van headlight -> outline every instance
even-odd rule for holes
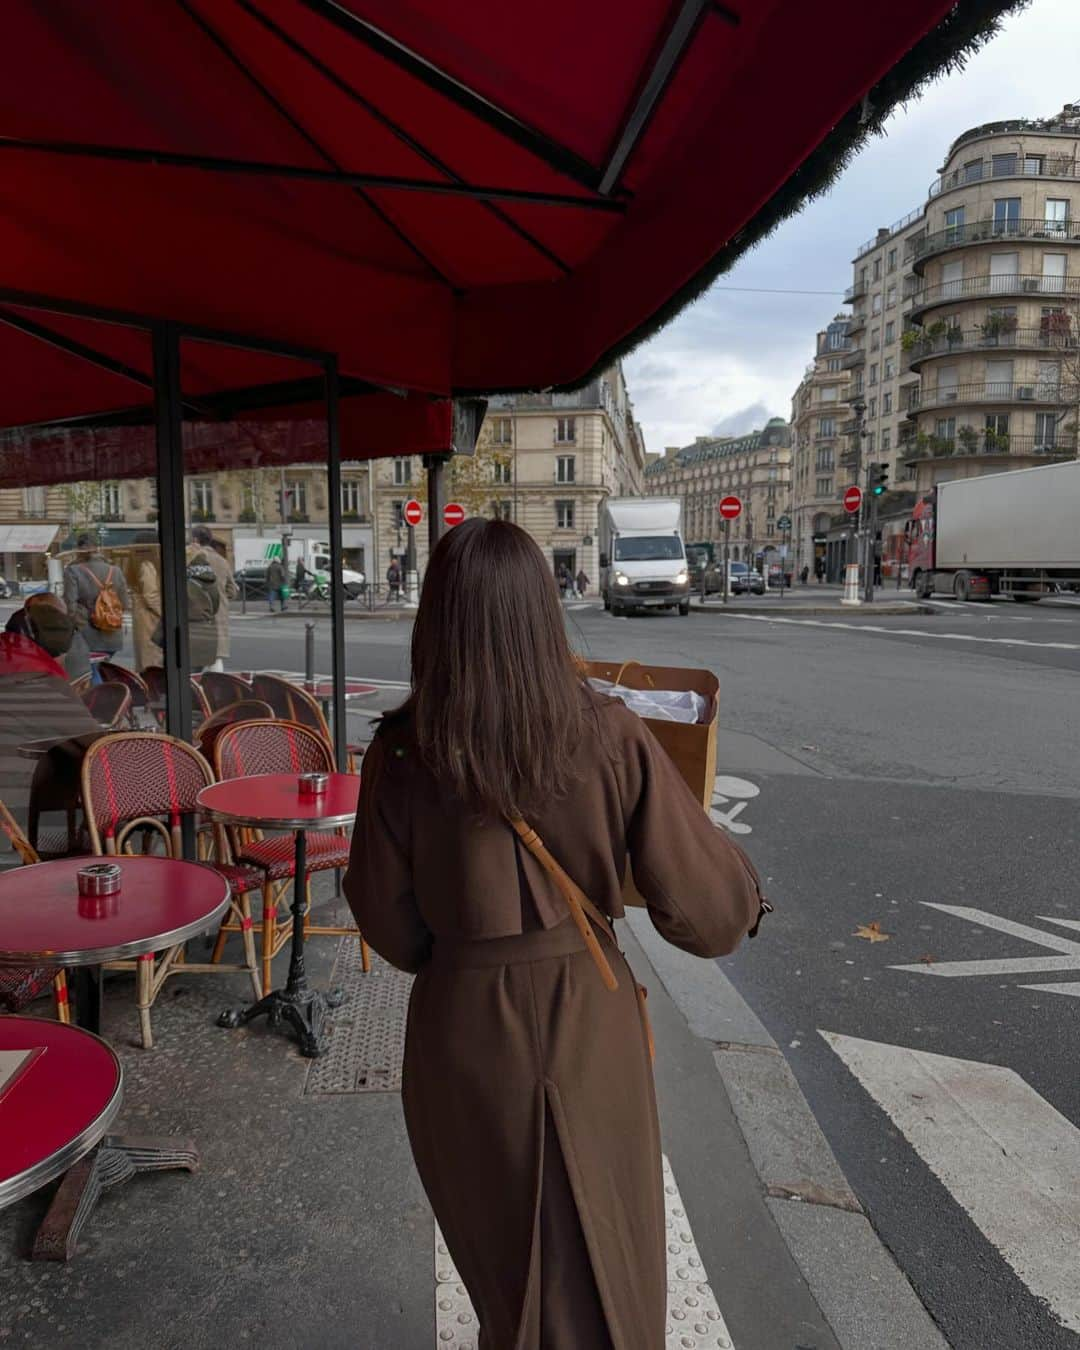
[[[616,586],[626,586],[630,584],[630,578],[621,572],[616,572],[614,579]]]
[[[689,579],[688,572],[684,569],[677,574],[674,578],[674,584],[678,586],[687,584]]]

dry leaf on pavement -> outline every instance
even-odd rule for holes
[[[865,925],[858,925],[853,936],[865,939],[871,942],[877,942],[889,940],[892,935],[881,933],[879,921],[874,921]]]

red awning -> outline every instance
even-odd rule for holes
[[[9,0],[4,12],[4,78],[0,86],[0,291],[168,319],[338,354],[343,375],[437,395],[573,383],[662,321],[824,181],[844,155],[926,76],[972,44],[1014,0],[908,0],[880,24],[869,20],[865,0],[833,0],[826,11],[803,0],[544,0],[540,3],[418,0]],[[0,424],[114,407],[116,374],[82,372],[78,388],[4,362]],[[212,368],[211,388],[251,375]]]

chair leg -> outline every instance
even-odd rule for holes
[[[275,898],[272,884],[268,881],[263,890],[262,961],[262,990],[264,994],[272,990],[272,964],[275,942],[277,912]]]
[[[370,973],[371,966],[370,949],[361,934],[361,949],[362,971],[365,973]]]
[[[258,970],[249,893],[242,893],[238,899],[238,905],[241,916],[241,929],[245,963],[250,975],[256,1000],[261,998],[263,987]]]
[[[136,972],[137,977],[136,988],[137,1007],[139,1011],[140,1028],[143,1049],[153,1049],[153,1041],[150,1012],[153,999],[152,986],[154,970],[154,955],[150,953],[138,957]]]
[[[211,957],[211,963],[216,964],[220,963],[228,936],[225,922],[223,921],[218,933]]]
[[[53,979],[54,1006],[57,1018],[61,1023],[70,1024],[71,1016],[66,977],[65,971],[61,970]]]

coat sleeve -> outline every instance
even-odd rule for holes
[[[758,875],[743,851],[710,819],[652,733],[640,721],[625,751],[632,802],[628,819],[627,841],[635,885],[645,900],[652,922],[662,936],[676,946],[698,956],[713,957],[730,953],[758,920],[763,896]]]
[[[75,564],[69,564],[65,569],[63,577],[63,597],[69,613],[73,619],[78,630],[85,627],[88,621],[88,613],[81,601],[79,575]]]
[[[346,898],[364,938],[386,961],[404,971],[415,972],[430,958],[432,936],[420,914],[413,891],[409,846],[409,821],[405,809],[394,810],[395,784],[388,766],[383,738],[378,735],[364,757],[362,782],[349,862],[344,884]]]

